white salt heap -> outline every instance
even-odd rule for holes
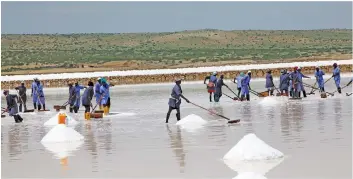
[[[83,140],[84,138],[83,136],[73,129],[68,127],[67,128],[65,124],[59,124],[53,128],[45,135],[41,141],[42,142],[67,142]]]
[[[75,119],[70,116],[65,112],[63,111],[58,112],[55,116],[54,116],[48,120],[48,121],[43,124],[46,126],[53,126],[58,125],[58,117],[60,113],[62,113],[66,115],[67,117],[67,125],[70,126],[74,126],[78,123]]]
[[[199,116],[198,116],[194,114],[190,114],[182,119],[176,123],[176,125],[180,126],[181,129],[193,130],[201,128],[208,122],[206,121]]]
[[[71,156],[74,151],[78,150],[79,147],[83,144],[83,140],[78,141],[68,142],[55,143],[41,142],[44,147],[49,151],[53,153],[58,159],[64,158],[70,156]]]
[[[279,158],[283,157],[283,153],[273,148],[257,137],[255,134],[251,133],[243,137],[229,152],[225,155],[223,159],[226,160],[240,161],[245,160],[266,160]]]
[[[264,175],[277,166],[284,160],[283,156],[282,158],[269,160],[254,160],[250,161],[230,160],[224,160],[224,162],[228,167],[234,171],[238,172],[239,174],[246,173],[255,173],[258,175]]]

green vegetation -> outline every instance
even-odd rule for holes
[[[352,54],[352,29],[346,29],[315,30],[305,31],[266,31],[258,30],[236,31],[226,31],[206,29],[206,30],[176,32],[170,33],[101,34],[54,34],[26,35],[2,34],[1,59],[1,66],[21,66],[36,63],[69,67],[77,63],[95,63],[100,64],[111,61],[132,60],[147,60],[163,62],[167,61],[170,64],[177,64],[187,60],[190,61],[214,61],[237,60],[262,60],[285,59],[315,56],[320,56],[330,54]]]

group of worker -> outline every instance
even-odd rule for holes
[[[80,107],[80,102],[85,108],[85,113],[90,112],[92,105],[91,101],[95,95],[97,105],[99,105],[99,108],[109,112],[110,108],[110,96],[109,87],[114,85],[109,84],[105,78],[98,78],[96,84],[93,86],[93,82],[89,81],[87,87],[81,85],[77,82],[73,85],[72,81],[68,83],[69,89],[69,99],[65,104],[70,106],[69,113],[77,113]],[[24,81],[22,81],[20,86],[14,88],[18,91],[18,95],[9,94],[9,90],[4,90],[3,94],[5,95],[7,103],[7,108],[4,108],[3,112],[9,112],[9,115],[14,117],[16,124],[23,121],[22,117],[17,113],[22,111],[23,108],[25,113],[27,110],[27,106],[26,104],[27,100],[26,89]],[[46,110],[45,101],[45,97],[43,89],[43,85],[38,78],[34,78],[31,87],[31,95],[33,103],[34,109],[38,109],[39,112],[43,108],[44,112]],[[80,93],[82,89],[85,89],[81,99]],[[17,103],[21,104],[18,107]]]
[[[100,76],[97,80],[96,84],[95,84],[91,81],[88,82],[88,86],[86,87],[81,85],[77,82],[73,85],[72,81],[68,83],[69,89],[69,96],[68,103],[70,106],[70,113],[75,112],[73,113],[77,113],[80,107],[80,103],[82,102],[82,104],[85,108],[85,113],[87,113],[91,111],[91,107],[93,108],[92,102],[93,96],[96,98],[96,105],[98,105],[100,110],[101,109],[102,109],[108,112],[109,112],[110,108],[110,86],[114,86],[109,83],[105,78],[100,78]],[[81,100],[81,94],[80,96],[81,89],[85,89]]]
[[[271,70],[267,71],[265,78],[266,78],[265,87],[270,96],[274,96],[273,95],[275,88],[281,95],[288,96],[295,98],[301,98],[301,92],[303,93],[303,97],[308,97],[304,87],[302,78],[310,78],[302,73],[300,67],[294,67],[293,72],[285,69],[281,69],[280,82],[279,86],[277,89],[274,84]],[[212,103],[212,94],[214,94],[214,101],[219,103],[219,100],[222,95],[222,86],[229,88],[223,81],[224,76],[222,75],[217,79],[217,72],[213,72],[210,76],[205,77],[204,84],[206,84],[206,80],[208,80],[207,88],[209,95],[209,99]],[[250,92],[255,92],[250,88],[251,72],[252,71],[248,71],[246,76],[243,72],[234,78],[233,83],[237,84],[237,88],[238,92],[237,97],[242,101],[246,99],[248,102],[250,99]],[[323,77],[326,74],[319,68],[321,67],[317,66],[314,74],[319,88],[319,92],[325,92]],[[341,93],[340,80],[340,70],[336,62],[333,65],[333,73],[332,77],[334,78],[335,84],[339,93]]]

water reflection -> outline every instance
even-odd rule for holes
[[[340,131],[342,128],[341,120],[342,116],[342,108],[341,99],[336,99],[338,98],[334,99],[334,103],[335,121],[334,119],[335,123],[335,128],[336,132]]]
[[[86,121],[85,126],[86,132],[85,136],[86,142],[85,140],[86,145],[85,145],[87,149],[91,155],[92,159],[92,171],[94,172],[98,172],[98,162],[97,157],[98,159],[97,150],[97,143],[95,139],[95,135],[92,129],[92,125],[91,121]]]
[[[174,135],[173,133],[168,124],[167,126],[168,134],[170,138],[170,142],[171,147],[173,150],[179,163],[179,168],[181,173],[185,172],[184,171],[185,165],[185,154],[183,146],[181,131],[179,126],[176,126],[176,132]]]
[[[17,156],[18,157],[21,153],[22,155],[22,148],[20,140],[21,139],[20,134],[20,125],[16,125],[16,124],[12,126],[13,127],[9,129],[8,134],[8,150],[12,152],[9,153],[10,161],[18,160]]]

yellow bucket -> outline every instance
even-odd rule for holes
[[[67,116],[65,114],[61,113],[58,115],[58,124],[66,124],[66,118]]]

